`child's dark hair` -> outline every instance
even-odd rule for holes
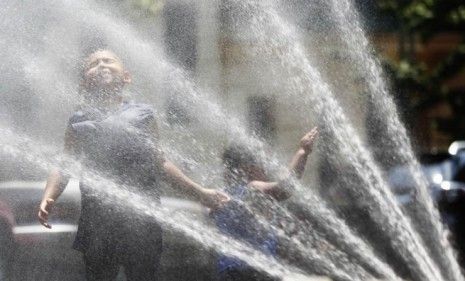
[[[229,169],[237,169],[241,166],[254,165],[258,163],[258,162],[255,156],[246,146],[236,143],[228,145],[223,154],[222,159],[225,166]]]
[[[232,143],[226,148],[223,153],[223,163],[225,167],[226,171],[225,178],[226,182],[230,185],[237,184],[246,184],[249,180],[249,168],[253,166],[261,166],[256,155],[255,155],[251,149],[244,145],[236,143]]]
[[[237,143],[232,143],[226,147],[223,153],[223,163],[225,167],[225,179],[227,184],[245,184],[252,180],[254,180],[258,173],[263,175],[259,176],[265,178],[270,178],[270,173],[262,159],[255,151],[248,146]]]

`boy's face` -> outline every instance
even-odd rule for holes
[[[100,50],[91,54],[86,60],[84,66],[83,81],[84,79],[84,87],[90,92],[97,92],[103,90],[106,92],[117,92],[121,91],[125,84],[130,83],[131,79],[129,73],[125,70],[123,65],[119,58],[113,53],[107,50]]]

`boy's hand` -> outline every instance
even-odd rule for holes
[[[43,200],[40,205],[38,214],[38,218],[41,224],[47,228],[51,229],[51,225],[49,224],[48,223],[48,216],[53,206],[54,202],[54,200],[50,198],[46,198],[48,199]]]
[[[226,194],[220,191],[211,189],[203,189],[202,193],[201,202],[206,206],[214,210],[223,207],[226,203],[230,201],[230,197]]]
[[[318,128],[316,127],[314,127],[311,131],[304,135],[300,141],[300,148],[307,154],[309,154],[312,150],[314,143],[318,135]]]

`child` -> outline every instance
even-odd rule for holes
[[[154,201],[159,201],[158,187],[160,178],[164,176],[174,184],[197,196],[207,207],[216,208],[229,200],[225,194],[201,187],[186,176],[164,156],[158,145],[156,120],[152,109],[148,105],[125,102],[122,97],[123,88],[131,82],[131,76],[125,69],[120,59],[110,50],[98,50],[90,55],[85,61],[82,76],[82,92],[85,103],[70,119],[65,135],[65,153],[80,157],[85,168],[113,180],[117,183],[136,188],[135,192],[151,197]],[[128,280],[157,280],[157,272],[162,246],[161,227],[151,218],[144,217],[124,206],[124,202],[106,203],[101,197],[93,196],[93,188],[85,184],[81,184],[81,213],[76,238],[73,247],[83,253],[85,263],[87,280],[114,280],[117,275],[120,265],[124,266]],[[50,173],[38,215],[39,221],[46,227],[51,228],[48,221],[52,206],[62,192],[68,180],[58,169]]]
[[[239,145],[230,145],[223,154],[223,162],[225,166],[225,180],[227,184],[226,192],[233,198],[227,205],[213,212],[213,216],[220,231],[235,238],[243,241],[267,255],[277,256],[277,240],[272,231],[260,226],[255,216],[242,205],[241,201],[247,200],[254,191],[267,195],[270,200],[286,200],[290,195],[289,191],[284,188],[285,183],[293,173],[299,180],[303,173],[308,156],[312,149],[313,144],[318,134],[316,126],[301,139],[299,148],[290,163],[289,174],[280,181],[270,182],[266,175],[265,170],[249,149]],[[247,266],[241,261],[232,257],[220,256],[218,260],[218,266],[219,280],[237,281],[244,280],[271,280],[269,277]],[[255,197],[251,200],[267,200],[269,199]]]

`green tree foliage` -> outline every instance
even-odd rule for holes
[[[132,3],[137,7],[145,11],[154,15],[158,14],[163,8],[165,3],[165,1],[163,0],[131,0]]]
[[[465,2],[461,0],[378,0],[378,4],[382,11],[392,18],[398,25],[396,29],[399,35],[399,48],[400,60],[396,62],[388,62],[387,66],[400,92],[400,98],[405,106],[404,110],[408,112],[413,116],[417,113],[439,102],[448,102],[455,112],[456,117],[455,124],[439,125],[439,129],[447,132],[454,138],[465,138],[465,97],[463,92],[454,92],[445,85],[445,81],[458,75],[465,67]],[[432,69],[423,62],[418,60],[416,56],[415,41],[419,39],[425,44],[436,35],[445,32],[453,32],[461,36],[460,43]]]

